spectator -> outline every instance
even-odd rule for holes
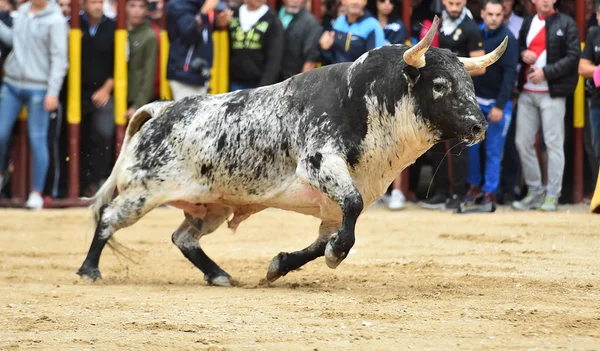
[[[15,9],[15,3],[11,0],[12,1],[4,0],[0,0],[0,22],[4,23],[8,28],[12,27],[13,19],[11,14]],[[1,73],[5,61],[7,57],[11,50],[11,46],[4,43],[5,42],[0,42],[0,71]]]
[[[377,18],[384,32],[385,44],[405,44],[408,34],[407,28],[398,15],[398,8],[399,4],[394,0],[377,0],[376,4],[377,12]]]
[[[82,36],[81,63],[82,70],[81,77],[81,165],[81,179],[83,196],[92,196],[109,175],[112,169],[114,152],[114,136],[115,126],[113,89],[114,81],[114,37],[116,26],[115,22],[103,13],[103,0],[83,0],[80,18]]]
[[[147,4],[147,0],[128,0],[126,9],[127,13],[128,39],[129,54],[128,61],[128,90],[127,95],[128,105],[128,109],[126,113],[126,118],[131,118],[137,109],[154,100],[155,96],[155,88],[154,84],[156,73],[156,65],[158,53],[158,41],[151,26],[146,20],[148,13]]]
[[[33,159],[33,188],[24,207],[32,209],[43,209],[42,192],[44,188],[49,160],[47,138],[50,111],[56,110],[58,106],[58,96],[68,67],[67,50],[68,27],[58,6],[45,0],[32,0],[20,7],[11,28],[0,22],[0,40],[13,48],[6,60],[4,81],[0,90],[0,160],[5,160],[7,156],[9,137],[17,117],[23,106],[27,106],[28,116],[28,131]],[[4,172],[3,168],[0,172],[0,183],[1,185]]]
[[[63,16],[68,20],[70,20],[71,14],[71,0],[57,0],[57,4],[60,6]]]
[[[600,27],[595,26],[591,29],[587,36],[585,46],[579,62],[579,74],[585,78],[592,78],[594,83],[591,93],[590,102],[590,114],[589,118],[590,124],[592,144],[596,160],[600,163],[600,68]],[[596,16],[600,22],[600,12],[596,12]]]
[[[319,60],[320,60],[319,39],[322,33],[321,27],[314,16],[305,8],[306,0],[283,0],[284,5],[279,12],[279,18],[285,31],[285,45],[281,67],[281,80],[284,80],[296,74],[316,68]]]
[[[461,150],[456,147],[461,141],[454,139],[449,142],[450,148],[456,150],[452,155],[453,169],[452,194],[449,195],[450,181],[448,171],[448,162],[445,156],[446,150],[444,141],[435,145],[429,150],[434,167],[440,165],[436,175],[440,178],[435,184],[434,196],[419,202],[420,206],[430,209],[442,209],[455,210],[459,208],[466,193],[466,182],[468,167],[468,149]],[[465,6],[466,0],[443,0],[442,22],[439,33],[439,47],[453,52],[462,57],[472,57],[484,55],[483,44],[479,27],[475,24],[469,11]],[[471,76],[485,74],[485,68],[471,72]]]
[[[385,42],[385,36],[380,24],[378,22],[365,7],[367,2],[366,0],[341,0],[346,15],[340,16],[335,20],[332,31],[325,31],[322,35],[320,41],[320,46],[324,54],[330,62],[334,63],[347,62],[353,62],[363,54],[372,49],[383,46]]]
[[[504,11],[503,14],[503,21],[504,23],[512,33],[515,38],[518,39],[519,34],[523,21],[523,17],[517,15],[513,10],[514,0],[503,0]]]
[[[482,180],[480,161],[480,150],[481,142],[469,148],[469,163],[467,181],[470,187],[465,198],[464,209],[468,211],[489,212],[495,212],[495,198],[500,176],[500,166],[505,139],[512,114],[512,90],[517,78],[518,44],[511,32],[503,23],[503,5],[502,0],[485,0],[481,11],[483,44],[485,52],[489,53],[498,47],[504,39],[508,36],[508,44],[505,52],[500,60],[487,68],[485,74],[473,78],[478,103],[489,124],[484,142],[485,146],[485,171],[483,186],[480,187]],[[481,201],[476,203],[481,194]]]
[[[523,200],[513,202],[512,207],[518,210],[539,209],[545,211],[556,211],[561,190],[564,167],[564,122],[566,97],[573,94],[578,81],[578,63],[580,56],[580,41],[576,23],[571,17],[555,11],[553,7],[555,0],[533,0],[537,13],[525,19],[519,35],[519,46],[522,65],[519,81],[520,96],[516,130],[516,143],[528,192]],[[538,159],[534,145],[540,125],[542,126],[544,141],[548,151],[548,183],[546,191],[542,183]]]
[[[213,62],[213,49],[212,32],[215,24],[210,16],[220,0],[169,0],[165,8],[167,17],[166,22],[169,39],[169,56],[167,66],[167,76],[174,100],[179,100],[187,96],[207,93],[210,76],[210,72]],[[222,12],[219,17],[227,16],[228,12]]]
[[[154,84],[154,100],[159,100],[165,98],[164,96],[161,96],[160,87],[162,69],[161,60],[162,50],[164,50],[161,44],[161,31],[165,28],[162,28],[160,21],[162,19],[164,12],[164,0],[149,0],[148,3],[148,19],[151,26],[155,34],[158,45],[158,51],[156,63],[156,68]]]
[[[265,4],[266,0],[247,0],[239,8],[234,10],[232,19],[229,25],[230,45],[230,91],[263,86],[275,83],[279,80],[284,47],[285,33],[283,27],[276,14]]]

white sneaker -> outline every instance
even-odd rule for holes
[[[399,210],[404,208],[406,199],[402,192],[400,190],[394,189],[391,193],[390,199],[388,205],[388,209],[393,210]]]
[[[39,193],[35,192],[31,192],[27,201],[25,205],[25,208],[38,210],[43,208],[44,202],[43,198],[42,197]]]

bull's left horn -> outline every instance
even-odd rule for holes
[[[421,68],[425,66],[425,53],[429,48],[433,40],[438,28],[439,23],[439,19],[437,15],[434,18],[433,23],[426,34],[421,41],[420,41],[404,53],[403,58],[407,64],[416,68]]]
[[[464,65],[467,71],[471,72],[491,65],[501,58],[504,53],[508,43],[508,36],[506,36],[501,44],[493,51],[483,56],[477,57],[468,57],[470,58],[459,57],[459,59]]]

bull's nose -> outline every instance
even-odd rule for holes
[[[481,124],[474,124],[471,128],[470,132],[471,138],[471,140],[476,141],[482,140],[484,136],[487,127]]]

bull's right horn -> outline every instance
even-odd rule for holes
[[[421,68],[425,66],[425,53],[429,48],[434,38],[438,28],[439,23],[439,19],[437,15],[434,18],[433,23],[424,38],[404,53],[403,58],[407,64],[416,68]]]
[[[464,58],[466,57],[459,57],[459,60],[464,64],[465,68],[468,72],[471,72],[491,65],[501,58],[505,51],[508,43],[508,36],[506,36],[502,42],[496,49],[489,53],[483,56]]]

